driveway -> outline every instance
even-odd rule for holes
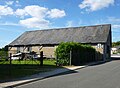
[[[60,75],[48,78],[34,82],[20,86],[16,87],[17,88],[120,88],[120,61],[118,58],[117,60],[113,60],[109,62],[101,64],[90,66],[89,66],[85,68],[69,72],[63,73],[65,74],[60,74]]]

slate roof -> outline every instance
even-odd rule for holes
[[[115,48],[120,49],[120,48],[119,44],[118,46],[112,47]]]
[[[42,30],[28,31],[24,33],[8,45],[8,46],[12,46],[27,45],[34,45],[51,44],[58,44],[62,42],[68,42],[73,41],[71,42],[87,43],[105,43],[107,40],[109,34],[111,30],[111,25],[109,24],[105,24],[103,25],[87,26],[78,27],[62,28],[52,29]]]

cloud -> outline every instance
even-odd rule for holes
[[[0,5],[0,16],[5,15],[12,15],[14,12],[12,8],[7,6],[4,6]]]
[[[112,24],[112,28],[115,29],[116,29],[120,28],[120,18],[112,17],[108,17],[107,19],[107,23],[108,22]],[[118,30],[119,31],[120,33],[120,30]]]
[[[109,6],[114,4],[114,0],[84,0],[80,5],[79,3],[79,7],[82,9],[85,9],[87,11],[96,11],[102,9],[106,7],[110,7]]]
[[[35,5],[31,5],[33,6],[26,6],[24,9],[27,13],[33,17],[42,18],[44,18],[46,15],[46,13],[48,9],[46,8]]]
[[[4,25],[9,26],[7,25],[14,26],[19,26],[19,24],[10,22],[6,22],[4,23],[0,23],[0,25]]]
[[[30,5],[32,6],[27,6],[22,9],[18,9],[15,11],[15,15],[18,16],[22,17],[23,18],[27,17],[25,16],[29,17],[29,18],[22,20],[19,21],[20,24],[29,28],[41,28],[45,27],[45,28],[49,26],[50,24],[50,20],[49,22],[50,18],[60,18],[65,16],[66,15],[64,10],[54,9],[49,10],[48,8],[37,6],[39,5]]]
[[[35,5],[30,5],[32,6],[26,6],[25,8],[21,9],[17,9],[15,13],[17,16],[22,16],[23,17],[27,15],[32,16],[30,17],[35,17],[41,19],[39,18],[44,18],[45,17],[47,13],[46,13],[48,9],[46,8]]]
[[[54,18],[60,18],[66,16],[66,14],[64,10],[55,9],[51,9],[48,13],[49,16],[47,17]]]
[[[112,25],[112,28],[117,28],[115,29],[120,28],[120,25],[114,25],[116,24]]]
[[[73,21],[67,21],[66,27],[67,26],[68,27],[72,27],[73,25]]]
[[[5,1],[6,5],[9,6],[14,4],[14,6],[18,7],[22,6],[19,4],[19,0],[12,0],[14,1],[10,0],[12,1]]]
[[[28,15],[28,14],[25,10],[21,9],[17,9],[15,13],[16,15],[21,17],[24,18],[24,16]]]
[[[108,21],[113,22],[120,22],[120,18],[110,17],[108,17]]]
[[[15,3],[16,8],[17,7],[21,7],[23,5],[20,5],[19,0],[16,0]]]
[[[47,28],[49,26],[50,22],[49,21],[44,19],[40,19],[33,17],[34,18],[29,18],[24,20],[20,20],[20,22],[19,23],[24,26],[30,28]]]
[[[17,9],[15,13],[17,14],[15,15],[22,16],[29,15],[33,17],[40,18],[48,17],[49,18],[60,18],[65,16],[66,14],[64,10],[54,9],[49,10],[48,8],[37,6],[39,5],[32,5],[30,6],[26,6],[25,8],[21,9]]]
[[[54,9],[50,9],[36,5],[25,6],[24,8],[20,9],[13,10],[11,7],[5,6],[0,5],[0,17],[8,15],[16,16],[21,18],[23,19],[19,21],[19,25],[20,25],[30,28],[41,28],[45,27],[45,28],[49,26],[50,24],[51,17],[52,18],[60,18],[65,16],[66,14],[64,10]],[[7,24],[3,24],[6,25],[15,25],[13,24],[5,23]],[[13,2],[7,2],[7,4],[13,4]],[[19,1],[14,2],[19,4]],[[3,25],[2,23],[1,25]]]
[[[21,9],[17,9],[15,13],[16,15],[21,17],[24,18],[25,16],[29,16],[29,18],[22,20],[19,21],[20,25],[24,26],[28,28],[44,28],[48,27],[50,23],[48,19],[47,21],[45,18],[47,14],[48,8],[41,7],[37,5],[32,5],[30,6],[26,6],[25,8]]]
[[[19,0],[16,0],[16,3],[19,4]]]
[[[80,19],[76,21],[72,20],[70,20],[66,22],[66,27],[76,27],[84,24],[81,24],[84,22]]]
[[[5,1],[6,5],[11,5],[15,2],[13,1],[6,1],[6,3]]]

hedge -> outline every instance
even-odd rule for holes
[[[57,65],[61,66],[62,64],[62,66],[65,65],[70,65],[70,50],[72,52],[71,55],[72,60],[71,61],[72,65],[81,65],[79,64],[90,62],[95,60],[95,54],[96,50],[92,47],[89,45],[84,45],[79,43],[73,42],[64,42],[60,43],[56,49],[55,54],[57,58],[56,57],[56,61]]]

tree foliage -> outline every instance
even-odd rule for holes
[[[112,45],[112,47],[119,46],[120,45],[120,41],[116,41],[118,42],[113,42]]]
[[[8,57],[8,51],[6,47],[2,48],[0,50],[0,60],[5,59]]]

